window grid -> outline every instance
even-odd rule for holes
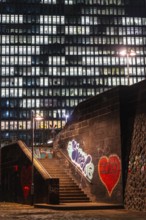
[[[146,54],[146,19],[144,11],[146,7],[145,3],[137,5],[136,1],[131,5],[126,5],[123,0],[66,0],[62,1],[56,0],[29,0],[19,3],[14,7],[5,0],[0,0],[0,20],[1,24],[0,31],[0,51],[1,85],[0,90],[2,111],[1,114],[1,122],[2,134],[4,139],[12,139],[14,134],[23,137],[23,135],[20,131],[24,131],[24,137],[28,137],[26,142],[31,141],[28,132],[31,127],[30,117],[32,109],[45,118],[41,125],[36,126],[36,130],[43,130],[48,134],[49,124],[55,124],[58,130],[64,126],[66,115],[71,113],[76,105],[87,98],[100,93],[117,85],[127,85],[127,58],[119,55],[120,50],[124,49],[136,51],[136,56],[129,58],[129,62],[130,84],[135,83],[140,81],[145,78]],[[137,15],[132,14],[135,8],[137,9]],[[127,7],[133,8],[131,11],[127,11]],[[40,15],[40,7],[42,12]],[[48,137],[46,134],[46,141]]]

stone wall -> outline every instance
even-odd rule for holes
[[[139,114],[141,115],[136,115],[134,126],[133,134],[131,142],[132,146],[130,154],[129,161],[128,171],[126,188],[125,193],[125,204],[128,209],[139,210],[145,210],[146,212],[146,114]]]
[[[128,107],[129,109],[127,113],[128,117],[128,125],[130,136],[129,134],[130,140],[128,141],[127,139],[127,149],[131,148],[130,149],[129,154],[129,163],[128,163],[126,179],[125,186],[125,206],[127,209],[138,210],[146,211],[146,81],[137,84],[131,87],[131,89],[128,100]]]
[[[67,160],[62,156],[58,150],[60,150],[70,159],[73,164],[81,170],[82,175],[77,174],[76,170],[71,168],[70,165],[71,174],[90,197],[94,201],[119,204],[122,204],[123,200],[122,177],[121,147],[120,112],[120,105],[119,88],[114,89],[99,95],[79,104],[75,110],[66,126],[58,136],[54,144],[54,148],[56,148],[57,155],[59,155],[61,161],[61,165],[66,169],[69,165]]]
[[[75,109],[64,129],[59,134],[54,144],[54,149],[59,150],[64,153],[65,156],[71,159],[72,163],[76,165],[82,172],[84,176],[89,178],[81,178],[72,165],[69,164],[68,160],[59,154],[62,166],[66,169],[71,169],[68,171],[89,196],[94,201],[120,204],[122,201],[127,209],[146,211],[146,80],[129,87],[118,87],[109,91],[99,95],[79,104]]]

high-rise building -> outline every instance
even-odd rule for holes
[[[146,69],[146,0],[41,0],[0,0],[0,96],[1,142],[23,139],[28,144],[31,140],[31,119],[32,111],[39,115],[43,116],[44,120],[35,123],[35,139],[37,143],[47,141],[54,132],[63,127],[67,117],[78,103],[117,85],[129,85],[140,81],[145,78]]]

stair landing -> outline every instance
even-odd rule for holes
[[[39,208],[51,209],[56,210],[91,210],[108,209],[122,209],[125,207],[121,204],[116,204],[100,203],[90,202],[86,202],[84,203],[60,203],[59,205],[43,204],[35,204],[34,207]]]

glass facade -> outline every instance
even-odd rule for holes
[[[127,85],[129,77],[129,83],[132,84],[145,79],[146,67],[146,0],[41,0],[0,0],[0,76],[1,138],[2,142],[9,142],[17,139],[21,139],[29,144],[31,140],[31,111],[34,110],[36,115],[41,115],[45,120],[35,123],[35,138],[36,142],[46,142],[53,133],[63,127],[67,117],[78,103],[92,96],[96,95],[117,85]],[[126,50],[128,55],[122,56],[120,52]],[[134,51],[135,55],[131,56],[129,51]]]

